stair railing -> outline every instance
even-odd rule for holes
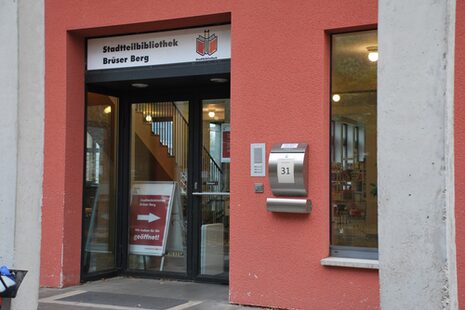
[[[167,147],[168,154],[175,157],[177,168],[178,179],[183,190],[187,189],[188,136],[189,132],[189,124],[174,102],[159,102],[155,103],[146,103],[137,105],[136,112],[142,113],[146,122],[151,124],[151,129],[153,134],[159,137],[161,144]],[[220,166],[212,156],[204,144],[202,147],[202,178],[209,191],[224,191],[223,172]]]

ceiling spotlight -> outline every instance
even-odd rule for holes
[[[106,115],[107,114],[111,113],[112,109],[111,110],[111,106],[106,106],[103,111]]]
[[[152,122],[152,116],[150,115],[146,115],[145,117],[145,121],[148,122]]]
[[[339,102],[341,100],[341,96],[338,94],[334,94],[332,97],[333,102]]]
[[[148,84],[144,83],[132,83],[131,86],[137,88],[145,88],[149,86]]]
[[[369,46],[368,48],[367,46],[368,55],[368,59],[372,62],[377,62],[379,58],[378,50],[377,46]]]
[[[210,118],[214,118],[216,114],[215,113],[214,111],[210,111],[209,110],[208,115]]]
[[[224,83],[228,82],[228,79],[224,78],[211,78],[210,81],[216,83]]]

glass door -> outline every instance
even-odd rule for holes
[[[197,198],[196,205],[200,206],[199,249],[199,265],[198,276],[223,280],[227,280],[229,275],[229,215],[230,161],[230,100],[226,99],[202,100],[202,123],[201,172],[201,191],[194,192],[193,196]]]
[[[117,259],[117,182],[118,152],[118,132],[119,124],[118,120],[119,98],[96,93],[88,92],[86,98],[87,107],[86,112],[86,137],[83,217],[82,256],[81,271],[83,280],[116,271],[118,266]]]
[[[131,271],[154,273],[170,273],[187,274],[187,247],[188,197],[187,180],[188,176],[189,116],[189,101],[170,101],[165,102],[131,103],[131,113],[129,145],[129,164],[128,257],[127,267]]]
[[[156,101],[140,102],[123,97],[125,104],[120,104],[119,98],[95,93],[88,93],[86,134],[87,138],[84,206],[82,272],[84,280],[115,274],[119,271],[129,274],[139,274],[220,282],[227,282],[229,275],[229,209],[230,167],[230,99],[198,100],[193,93],[191,101]]]
[[[156,102],[131,104],[131,114],[129,144],[129,165],[128,256],[127,266],[129,271],[159,274],[171,274],[193,279],[207,278],[227,282],[229,274],[229,190],[230,134],[229,99],[217,100]],[[194,111],[193,115],[189,115],[189,110]]]

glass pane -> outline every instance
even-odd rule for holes
[[[116,202],[117,166],[118,98],[92,93],[87,93],[87,118],[85,172],[84,205],[84,226],[83,230],[84,246],[83,269],[85,273],[109,270],[116,267],[115,251],[116,239]]]
[[[132,104],[131,130],[130,135],[131,144],[130,157],[130,196],[129,221],[129,268],[135,270],[153,271],[186,272],[187,187],[188,131],[188,102],[158,102],[154,103],[142,103]]]
[[[219,100],[203,100],[203,127],[202,131],[203,135],[202,158],[202,191],[213,193],[217,192],[221,194],[213,194],[206,196],[202,196],[202,210],[200,262],[200,272],[204,275],[212,275],[224,277],[228,277],[229,267],[229,195],[223,193],[229,192],[230,160],[230,103],[229,99],[221,99]]]
[[[377,95],[377,31],[365,31],[360,32],[332,35],[332,65],[331,80],[332,86],[331,109],[331,203],[332,219],[331,236],[333,246],[343,246],[373,248],[377,248],[378,244],[377,231]]]

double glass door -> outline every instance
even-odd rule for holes
[[[127,99],[121,102],[120,98],[88,92],[87,100],[86,153],[86,166],[84,194],[82,276],[83,280],[115,273],[141,274],[157,277],[166,277],[213,280],[226,283],[229,273],[229,226],[230,104],[229,99],[187,100],[174,101],[147,100],[143,101]]]

